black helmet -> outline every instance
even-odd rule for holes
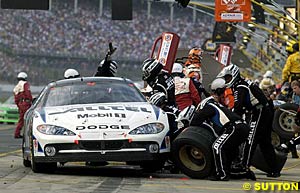
[[[155,59],[149,58],[144,61],[142,65],[142,79],[146,81],[149,80],[154,79],[159,73],[163,68],[163,66],[159,61]]]

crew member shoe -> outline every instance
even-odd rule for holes
[[[296,152],[292,151],[292,158],[299,158],[299,157],[297,153],[297,150]]]
[[[256,177],[254,172],[250,170],[248,170],[245,175],[245,177],[248,179],[252,179],[250,180],[256,181]]]
[[[24,137],[21,135],[17,135],[13,137],[16,139],[20,139]]]
[[[289,149],[288,145],[284,144],[281,144],[280,146],[276,148],[277,150],[285,153],[289,153],[290,149]]]
[[[221,177],[217,175],[211,175],[213,176],[209,176],[208,179],[208,180],[215,181],[229,181],[230,177],[226,175],[227,176]]]

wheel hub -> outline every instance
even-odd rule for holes
[[[200,171],[204,169],[206,165],[206,161],[205,157],[203,153],[199,148],[190,145],[186,145],[182,147],[181,147],[179,151],[179,156],[182,163],[186,167],[192,170],[196,171]]]

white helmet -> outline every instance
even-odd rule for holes
[[[240,78],[240,70],[238,66],[233,64],[231,64],[223,68],[221,72],[217,75],[217,78],[225,78],[226,85],[229,87],[232,87],[235,82]],[[232,77],[227,83],[226,81],[226,77],[224,76],[228,75]]]
[[[173,64],[172,73],[182,73],[183,72],[183,68],[181,64],[179,63],[175,63]]]
[[[64,77],[65,79],[78,78],[80,75],[78,71],[74,69],[67,69],[64,73]]]
[[[262,76],[265,78],[272,78],[273,72],[268,70],[269,71],[265,71],[267,72]]]
[[[221,89],[226,87],[226,84],[224,79],[222,78],[216,78],[211,84],[211,89],[212,91],[216,91],[217,89]]]
[[[27,80],[27,73],[23,72],[21,72],[17,75],[17,79],[20,80]]]

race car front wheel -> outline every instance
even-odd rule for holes
[[[32,136],[31,137],[30,141],[31,155],[31,168],[33,172],[38,173],[53,173],[57,168],[57,162],[36,162],[34,152]]]
[[[164,159],[160,160],[146,161],[141,161],[139,165],[140,165],[140,166],[143,170],[144,172],[148,173],[152,173],[160,170],[164,167],[165,161]]]
[[[192,178],[196,178],[200,179],[209,176],[214,168],[213,161],[213,157],[211,147],[215,139],[211,132],[205,129],[197,127],[189,127],[178,136],[172,143],[172,147],[171,151],[173,155],[175,164],[178,166],[183,173]]]

